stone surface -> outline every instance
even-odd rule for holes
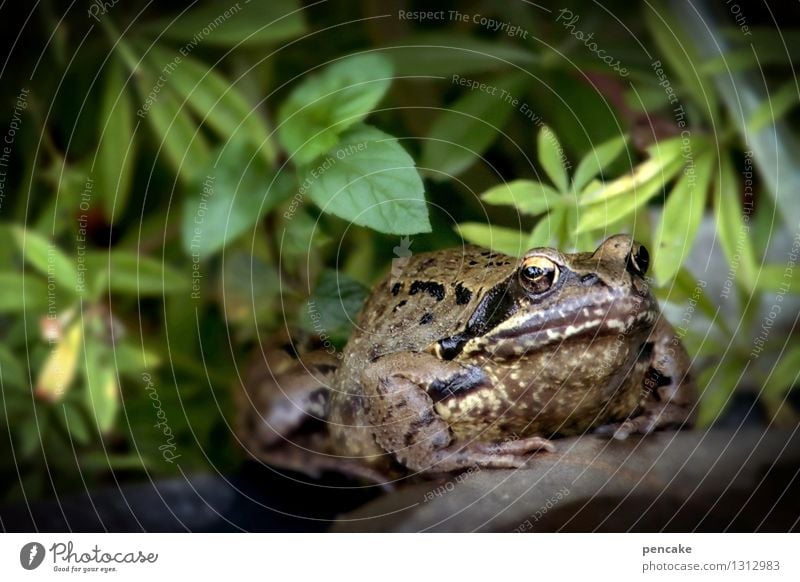
[[[663,433],[620,441],[588,436],[558,441],[558,452],[536,456],[526,469],[512,471],[478,470],[436,481],[409,485],[339,517],[332,531],[701,531],[784,531],[798,529],[800,510],[800,436],[793,432],[764,432],[753,430]]]

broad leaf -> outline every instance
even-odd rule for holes
[[[300,165],[309,163],[335,146],[343,132],[366,117],[375,107],[389,88],[392,78],[391,61],[378,54],[363,54],[346,58],[326,67],[320,72],[311,74],[296,87],[278,110],[278,137],[292,156],[295,164]]]
[[[340,144],[317,165],[306,169],[301,191],[307,190],[312,199],[322,210],[358,224],[387,234],[412,234],[431,231],[423,185],[412,160],[395,138],[370,126],[358,126],[343,136]]]
[[[348,337],[356,316],[369,292],[367,288],[340,272],[327,270],[321,273],[317,281],[313,294],[302,306],[298,318],[299,324],[306,330],[318,336],[323,342],[328,339],[341,346]]]
[[[267,212],[286,199],[295,185],[294,177],[285,171],[278,174],[258,155],[253,144],[243,134],[232,141],[222,145],[215,155],[213,167],[207,168],[205,174],[194,182],[194,195],[185,199],[182,217],[182,242],[187,254],[198,255],[204,260],[218,252],[230,242],[254,227]]]

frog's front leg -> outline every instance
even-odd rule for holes
[[[646,434],[655,430],[673,428],[688,428],[692,426],[697,398],[696,386],[690,370],[690,358],[673,328],[662,316],[650,336],[652,344],[652,354],[651,365],[645,375],[642,388],[647,394],[635,416],[620,423],[615,423],[599,427],[595,432],[612,435],[619,439],[625,439],[632,433]]]
[[[362,383],[366,398],[367,413],[377,443],[403,465],[415,471],[449,472],[472,466],[491,468],[518,468],[525,464],[528,454],[537,450],[555,451],[552,442],[540,437],[531,437],[512,441],[495,443],[454,441],[448,423],[436,413],[429,391],[450,390],[456,392],[489,385],[489,379],[480,368],[440,360],[431,354],[404,352],[380,357],[363,372]]]

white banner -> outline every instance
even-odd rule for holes
[[[797,535],[787,534],[339,534],[5,534],[0,537],[0,580],[170,580],[170,576],[204,580],[311,580],[352,582],[382,580],[409,582],[416,579],[479,580],[555,579],[580,580],[799,580]]]

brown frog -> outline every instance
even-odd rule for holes
[[[430,473],[460,470],[468,466],[514,468],[522,466],[533,451],[554,451],[553,438],[593,431],[625,439],[629,434],[689,425],[696,396],[686,352],[661,313],[647,283],[648,251],[625,234],[608,238],[594,252],[566,254],[552,248],[534,248],[519,259],[473,246],[412,256],[400,274],[392,274],[375,287],[359,315],[351,338],[340,358],[318,352],[294,357],[285,352],[270,352],[247,383],[238,433],[246,449],[265,461],[312,473],[318,469],[334,469],[376,480],[396,470]]]

